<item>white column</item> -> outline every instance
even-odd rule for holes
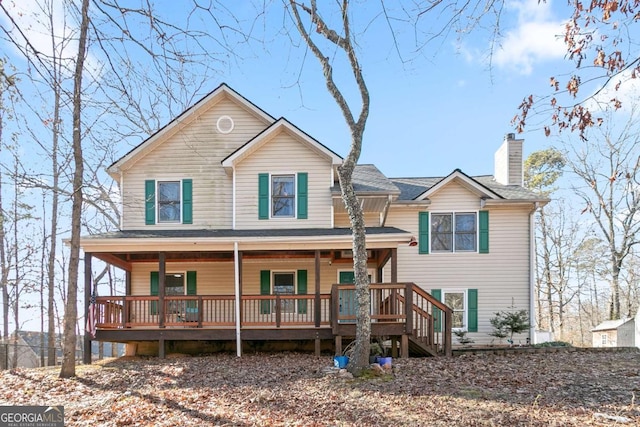
[[[234,260],[235,294],[235,315],[236,337],[237,357],[241,357],[242,353],[241,330],[241,325],[240,310],[241,306],[240,285],[239,269],[238,256],[238,243],[237,240],[234,244]]]

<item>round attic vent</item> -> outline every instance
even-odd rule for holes
[[[232,118],[226,115],[224,115],[219,117],[216,123],[217,130],[221,133],[223,134],[227,134],[233,131],[234,127],[234,122]]]

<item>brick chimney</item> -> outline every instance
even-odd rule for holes
[[[509,133],[505,135],[504,142],[496,152],[494,158],[495,167],[494,177],[497,183],[507,185],[514,185],[523,186],[523,139],[515,139],[515,133]]]

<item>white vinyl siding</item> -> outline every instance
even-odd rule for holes
[[[172,228],[231,228],[232,210],[232,178],[221,168],[221,161],[240,146],[263,130],[268,124],[258,118],[237,104],[225,98],[197,117],[183,129],[178,131],[166,141],[148,153],[124,172],[123,187],[123,230],[145,228],[144,201],[145,180],[151,179],[164,181],[179,180],[188,177],[193,178],[193,225],[155,224],[153,229]],[[216,122],[221,115],[227,115],[233,118],[235,125],[232,133],[222,134],[216,130]]]
[[[331,209],[332,203],[330,191],[331,165],[329,160],[315,151],[286,132],[282,131],[274,136],[236,166],[236,200],[237,204],[236,213],[236,229],[291,228],[331,228]],[[259,219],[258,208],[258,176],[262,173],[268,173],[272,176],[277,175],[291,175],[300,172],[308,173],[308,218],[302,222],[295,217],[271,218],[267,222]]]
[[[189,271],[197,271],[197,295],[234,295],[234,264],[229,262],[192,263],[179,263],[173,262],[167,263],[167,275],[175,272],[182,273]],[[313,258],[296,260],[271,258],[267,260],[261,259],[243,259],[242,295],[260,295],[260,270],[266,270],[277,272],[307,270],[307,295],[315,294],[315,262]],[[150,289],[150,272],[159,270],[158,263],[136,263],[132,272],[132,295],[149,295]],[[321,289],[321,294],[330,294],[332,285],[337,281],[338,271],[351,269],[351,264],[335,262],[329,265],[329,258],[322,258],[320,263]],[[375,265],[371,263],[368,267],[375,270]]]
[[[382,215],[378,212],[364,212],[365,227],[377,227],[381,226],[380,221]],[[351,226],[349,218],[347,213],[334,213],[334,226],[337,228],[348,228]]]
[[[530,226],[529,219],[530,205],[511,208],[490,208],[490,222],[491,250],[487,255],[474,252],[448,253],[432,253],[427,256],[418,254],[418,246],[398,245],[398,282],[415,282],[428,292],[432,289],[441,289],[443,293],[450,290],[469,289],[478,289],[478,333],[471,334],[476,344],[488,344],[494,338],[486,335],[493,330],[488,320],[498,311],[509,309],[513,303],[517,309],[529,309],[529,262]],[[444,188],[431,198],[430,211],[460,211],[479,210],[480,198],[457,184],[453,184]],[[392,205],[385,225],[406,230],[418,236],[418,212],[425,209]],[[390,268],[386,267],[384,281],[390,281]]]

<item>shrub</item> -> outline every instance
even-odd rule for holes
[[[531,326],[528,321],[528,312],[525,310],[518,310],[516,311],[505,311],[497,312],[495,317],[491,318],[490,321],[495,330],[489,335],[502,339],[509,336],[509,343],[513,345],[513,335],[521,333],[529,330]]]

